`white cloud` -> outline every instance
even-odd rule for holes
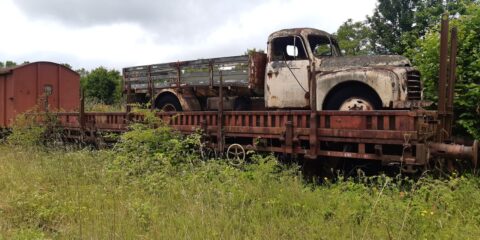
[[[198,13],[191,13],[195,16],[203,16],[198,21],[204,26],[200,28],[190,16],[177,7],[168,16],[175,16],[175,22],[167,19],[158,19],[161,23],[169,22],[168,31],[162,31],[162,26],[152,27],[152,17],[147,21],[145,16],[141,16],[141,9],[134,9],[139,20],[135,22],[135,14],[119,20],[112,15],[106,20],[88,21],[88,24],[73,24],[65,20],[65,13],[59,16],[48,14],[34,14],[19,7],[12,0],[0,0],[2,30],[3,34],[0,38],[0,60],[11,60],[19,62],[44,60],[70,64],[77,68],[93,68],[101,65],[112,68],[120,69],[126,66],[181,60],[224,56],[241,54],[249,48],[265,49],[268,35],[272,32],[283,28],[300,27],[312,27],[334,32],[338,26],[349,18],[356,20],[362,20],[373,11],[375,0],[360,1],[350,0],[324,1],[315,0],[281,1],[271,0],[255,5],[250,1],[249,9],[239,8],[238,12],[229,14],[223,13],[210,13],[204,9],[198,9]],[[220,12],[225,4],[211,8]],[[186,8],[193,12],[198,4]],[[69,6],[65,11],[74,11]],[[149,8],[148,4],[144,4],[145,10]],[[86,15],[77,14],[83,19]],[[231,7],[225,11],[234,11]],[[223,19],[217,18],[229,15]],[[159,7],[158,3],[153,6]]]

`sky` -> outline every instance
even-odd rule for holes
[[[365,20],[365,15],[372,15],[377,0],[238,0],[234,1],[196,0],[35,0],[0,0],[0,61],[10,60],[20,63],[27,61],[48,61],[71,64],[74,69],[84,68],[91,69],[101,66],[120,70],[124,67],[184,60],[240,55],[251,49],[265,49],[268,34],[281,29],[299,27],[311,27],[334,33],[341,24],[350,18],[356,21]]]

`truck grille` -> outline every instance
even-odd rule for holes
[[[420,79],[420,75],[419,71],[413,70],[407,72],[407,96],[408,100],[421,100],[422,96],[422,87]]]

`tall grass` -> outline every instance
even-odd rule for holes
[[[297,167],[279,164],[273,156],[254,156],[250,163],[238,168],[232,167],[221,160],[200,161],[194,152],[188,150],[198,139],[194,137],[185,139],[163,127],[153,129],[137,126],[122,137],[120,143],[112,150],[97,151],[87,150],[65,151],[14,145],[0,145],[0,239],[40,239],[45,238],[68,239],[425,239],[476,239],[480,233],[480,185],[478,179],[469,176],[446,179],[433,179],[425,176],[419,180],[393,179],[382,175],[370,178],[342,179],[334,183],[327,181],[321,185],[306,183]]]

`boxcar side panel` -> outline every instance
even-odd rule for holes
[[[41,96],[43,101],[47,96],[48,104],[50,109],[59,109],[59,92],[60,90],[58,86],[60,81],[58,71],[59,73],[59,66],[55,64],[40,62],[42,63],[38,63],[38,76],[37,80],[38,84],[37,91],[40,98]],[[50,92],[48,97],[47,95],[46,92]]]
[[[13,75],[7,75],[6,78],[6,100],[5,98],[6,104],[6,122],[7,128],[12,123],[15,117],[15,109],[14,105],[15,103],[14,86]]]
[[[59,88],[59,100],[60,106],[58,107],[62,110],[71,111],[79,109],[80,101],[80,82],[78,74],[60,66],[59,67],[59,76],[60,80],[58,90]]]
[[[6,76],[4,75],[0,75],[0,128],[2,128],[6,127],[7,123],[6,112]]]
[[[37,94],[35,82],[37,71],[35,63],[24,67],[19,68],[15,70],[12,75],[13,91],[13,99],[11,102],[14,108],[14,114],[18,114],[24,112],[33,108],[36,104],[36,98]]]

